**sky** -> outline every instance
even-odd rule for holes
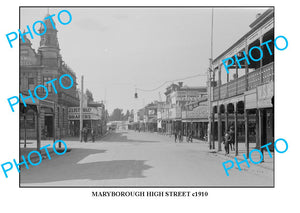
[[[164,90],[172,82],[176,83],[181,79],[200,74],[201,76],[183,80],[185,86],[205,86],[207,69],[209,65],[211,36],[211,20],[212,8],[205,8],[49,8],[50,14],[55,14],[54,19],[58,32],[58,39],[63,60],[71,67],[76,74],[79,83],[80,76],[84,75],[84,89],[88,88],[93,94],[95,100],[104,101],[109,112],[116,108],[127,110],[141,108],[147,104],[160,99],[165,100]],[[250,30],[249,26],[255,19],[257,13],[262,13],[268,8],[214,8],[213,59],[219,55]],[[28,24],[31,29],[33,23],[44,18],[47,13],[48,8],[21,8],[20,27],[22,32]],[[63,9],[67,9],[72,15],[72,21],[67,25],[60,24],[56,15]],[[40,37],[34,34],[34,38],[30,39],[35,50],[39,48]],[[158,87],[163,84],[161,88],[150,92],[144,92],[140,90],[151,90]],[[138,99],[134,98],[135,87],[138,88]],[[65,13],[62,18],[68,18]]]

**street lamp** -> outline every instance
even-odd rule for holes
[[[137,99],[138,97],[137,89],[135,88],[134,98]]]

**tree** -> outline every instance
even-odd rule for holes
[[[126,113],[124,116],[123,120],[128,120],[129,116],[130,118],[130,113],[128,109]]]
[[[88,103],[89,103],[94,100],[93,97],[93,96],[92,92],[88,89],[86,89],[86,93],[84,94],[86,94]]]
[[[124,110],[117,108],[116,107],[112,113],[109,118],[110,121],[122,121],[124,116],[123,112],[122,111]]]

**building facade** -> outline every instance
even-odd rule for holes
[[[238,153],[238,143],[245,143],[247,155],[249,155],[249,143],[255,143],[257,149],[266,143],[274,140],[274,42],[274,9],[270,9],[258,16],[254,22],[250,24],[250,30],[230,47],[213,60],[213,74],[216,84],[212,91],[212,133],[215,137],[211,138],[218,141],[218,150],[221,150],[221,142],[226,131],[232,126],[235,132],[236,146],[236,156]],[[260,47],[263,53],[263,58],[259,61],[253,61],[249,56],[249,50],[255,46]],[[229,73],[226,72],[222,60],[231,57],[234,61],[234,66],[229,67]],[[252,57],[256,59],[260,57],[259,50],[251,52]],[[262,43],[270,41],[269,45],[270,49]],[[249,64],[245,58],[246,56],[249,60]],[[269,50],[273,53],[271,56]]]
[[[37,137],[60,138],[69,135],[68,107],[72,107],[79,106],[79,98],[77,90],[77,81],[75,72],[73,72],[71,68],[66,65],[61,56],[57,35],[58,31],[52,27],[51,21],[48,19],[43,21],[45,22],[47,29],[46,33],[40,36],[40,44],[37,52],[32,48],[32,44],[25,34],[20,40],[20,93],[22,94],[24,101],[20,97],[20,138],[36,139]],[[71,76],[73,80],[73,84],[71,88],[65,89],[60,86],[59,79],[63,74],[67,74]],[[34,96],[34,88],[39,85],[43,85],[47,88],[47,92],[43,87],[39,87],[36,91],[36,94],[40,97],[44,97],[48,94],[47,98],[40,100]],[[68,78],[63,78],[61,83],[67,87],[71,85],[71,80]],[[41,24],[39,31],[44,32],[44,26]],[[53,80],[58,79],[50,83],[46,83]],[[33,96],[33,98],[30,97],[30,91]],[[49,16],[48,13],[45,17]]]
[[[83,127],[86,127],[88,131],[88,134],[91,134],[92,129],[96,137],[101,136],[105,134],[107,130],[107,118],[104,104],[93,101],[85,103],[83,106],[83,112],[82,110],[83,121]],[[68,110],[68,118],[69,124],[70,136],[79,137],[80,133],[80,107],[69,107]]]
[[[186,105],[196,102],[206,97],[207,97],[207,87],[193,87],[183,86],[182,81],[177,84],[172,84],[167,88],[165,93],[166,97],[166,106],[169,106],[166,109],[167,117],[164,121],[166,132],[168,134],[173,134],[176,130],[178,133],[179,129],[183,134],[187,135],[187,129],[191,129],[191,127],[186,128],[188,124],[187,122],[192,120],[187,116]],[[198,117],[198,122],[200,122],[200,114],[196,113],[195,112],[193,120],[195,124]],[[207,115],[205,120],[206,123],[207,121]]]
[[[187,104],[183,107],[182,114],[182,129],[183,135],[187,135],[190,132],[193,138],[196,138],[202,140],[206,140],[207,138],[208,118],[208,107],[207,96],[205,96],[198,101]]]

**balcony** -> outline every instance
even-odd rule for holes
[[[251,72],[246,76],[247,75],[242,76],[227,83],[213,88],[213,101],[225,99],[231,97],[242,94],[246,91],[251,90],[255,88],[260,85],[265,84],[269,82],[274,80],[274,62],[272,62],[262,67],[255,70],[255,71]]]

